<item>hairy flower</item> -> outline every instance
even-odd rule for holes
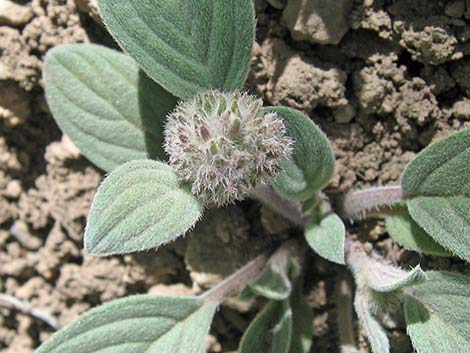
[[[169,116],[165,131],[165,149],[170,157],[169,162],[184,181],[190,183],[193,194],[197,196],[207,205],[222,206],[244,198],[260,183],[265,183],[281,171],[281,160],[292,153],[292,142],[286,134],[286,127],[276,113],[262,111],[262,101],[247,94],[238,92],[224,93],[217,91],[208,91],[196,95],[193,99],[179,104]]]

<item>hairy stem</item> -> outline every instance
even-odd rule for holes
[[[387,186],[370,188],[351,192],[346,195],[342,201],[340,207],[342,218],[355,219],[359,219],[364,217],[367,212],[381,210],[385,208],[390,207],[399,202],[405,200],[400,185],[396,186]]]
[[[12,296],[5,294],[0,294],[0,305],[5,304],[10,307],[25,314],[29,315],[46,323],[54,329],[57,330],[60,328],[60,324],[58,322],[56,318],[47,313],[43,311],[33,307],[33,305],[27,302],[22,301]]]
[[[308,215],[301,215],[301,203],[297,201],[288,200],[280,196],[271,186],[267,185],[259,185],[255,190],[252,195],[255,198],[265,204],[271,208],[276,212],[280,214],[298,226],[304,226],[308,220]]]
[[[201,298],[206,302],[220,302],[234,295],[248,284],[256,279],[264,269],[269,257],[264,255],[260,255],[245,265],[240,269],[225,279],[208,291],[201,295]]]
[[[354,353],[358,352],[355,343],[353,321],[353,296],[352,285],[350,277],[345,271],[341,271],[338,275],[335,293],[336,294],[337,316],[337,320],[338,334],[340,342],[340,349],[341,353]]]

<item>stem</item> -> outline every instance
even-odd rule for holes
[[[267,185],[258,185],[252,195],[255,198],[267,205],[271,208],[276,212],[280,214],[298,226],[304,226],[308,220],[308,216],[301,214],[301,203],[297,201],[288,200],[280,196],[271,186]]]
[[[265,267],[268,259],[265,255],[261,255],[249,262],[236,272],[225,279],[211,289],[200,296],[205,302],[220,302],[234,295],[247,285],[258,277]]]
[[[215,301],[219,302],[232,296],[258,277],[269,263],[274,263],[282,267],[282,264],[288,261],[291,257],[295,257],[298,261],[298,262],[301,267],[304,259],[304,248],[301,248],[297,240],[291,239],[282,244],[269,258],[265,255],[261,255],[248,263],[236,272],[222,281],[210,290],[200,296],[202,298],[207,302],[211,302]]]
[[[365,214],[374,210],[381,210],[386,207],[390,208],[395,204],[405,199],[400,186],[389,186],[369,188],[367,189],[355,191],[348,193],[342,201],[342,203],[340,207],[343,218],[356,219],[364,218]]]
[[[46,323],[54,329],[57,330],[60,328],[60,324],[58,322],[56,318],[45,312],[41,310],[34,308],[30,303],[22,301],[12,296],[5,294],[0,294],[0,302],[8,303],[8,306],[23,313],[24,313],[41,320]]]
[[[337,320],[338,334],[340,342],[340,349],[341,353],[353,353],[358,352],[355,343],[353,321],[353,313],[352,309],[353,305],[353,298],[352,285],[350,277],[345,271],[341,271],[338,275],[338,279],[335,292],[336,296],[337,314]]]

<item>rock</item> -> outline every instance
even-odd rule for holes
[[[5,25],[14,27],[18,27],[23,25],[30,21],[33,17],[33,13],[32,9],[28,6],[19,5],[9,0],[0,0],[0,25]]]
[[[456,18],[460,18],[464,16],[465,10],[465,4],[464,0],[458,0],[454,1],[451,1],[446,4],[445,10],[445,14],[450,17]]]
[[[31,108],[28,94],[14,83],[9,81],[0,81],[0,92],[3,92],[0,96],[0,118],[5,119],[8,126],[16,126],[26,121],[31,116]]]
[[[6,187],[5,194],[8,197],[16,199],[21,195],[22,190],[21,183],[18,181],[20,180],[13,180],[9,182]]]
[[[289,0],[287,5],[283,13],[283,20],[289,29],[294,39],[298,41],[307,40],[314,43],[325,44],[338,44],[349,29],[348,16],[352,9],[353,4],[353,0],[339,0],[335,1],[325,0]]]
[[[456,117],[460,119],[470,119],[470,99],[465,99],[455,102],[452,108],[453,114]]]
[[[261,49],[264,62],[271,62],[272,64],[264,68],[270,77],[266,87],[266,100],[275,105],[287,105],[297,109],[309,112],[313,110],[318,105],[334,108],[346,105],[348,102],[345,96],[345,84],[347,77],[346,73],[333,65],[304,57],[299,53],[293,50],[281,40],[266,40],[263,44]]]
[[[438,65],[442,64],[448,61],[457,60],[463,57],[463,53],[459,51],[458,42],[457,38],[450,32],[438,26],[426,26],[423,30],[419,31],[412,27],[403,31],[401,35],[400,45],[410,52],[412,58],[425,64]]]

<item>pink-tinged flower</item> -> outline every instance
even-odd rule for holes
[[[170,157],[169,162],[183,180],[189,183],[193,194],[197,196],[207,205],[222,206],[244,198],[260,183],[266,183],[281,171],[281,160],[288,157],[292,152],[292,141],[286,134],[286,128],[282,120],[273,112],[263,111],[261,100],[245,93],[236,92],[224,93],[217,91],[209,91],[198,94],[190,100],[179,104],[175,110],[168,116],[165,132],[165,149]]]

